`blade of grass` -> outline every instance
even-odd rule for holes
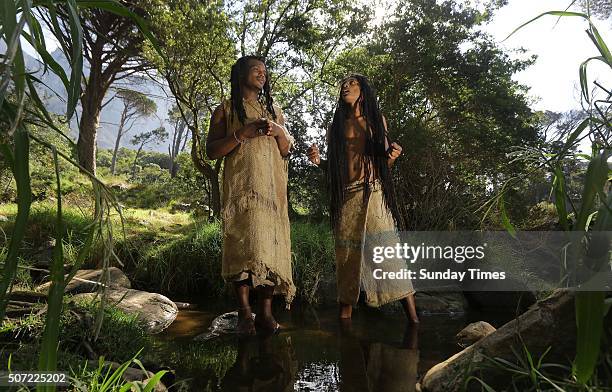
[[[581,17],[588,20],[588,15],[583,13],[563,11],[549,11],[541,14],[524,23],[511,32],[502,42],[508,39],[518,31],[524,27],[537,20],[547,15],[560,16],[576,16]]]
[[[587,70],[587,66],[589,62],[596,59],[601,61],[605,63],[605,59],[601,56],[595,56],[588,59],[581,63],[579,69],[579,77],[581,88],[582,94],[587,102],[590,100],[589,95],[588,87]]]
[[[502,194],[502,196],[499,200],[499,207],[501,215],[502,223],[504,227],[513,238],[516,238],[516,230],[510,221],[505,206],[505,201]]]
[[[610,151],[603,150],[603,152],[591,160],[587,169],[581,201],[581,206],[576,221],[575,230],[583,231],[588,229],[585,227],[589,216],[594,211],[595,199],[598,194],[600,189],[604,189],[604,186],[607,180],[608,170],[608,166],[607,161],[610,155]]]

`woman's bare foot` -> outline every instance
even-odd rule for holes
[[[277,333],[280,329],[280,324],[275,319],[272,313],[272,303],[274,291],[274,286],[260,286],[257,288],[258,294],[258,306],[259,306],[257,315],[255,319],[255,325],[258,331],[264,334],[272,334]]]
[[[340,303],[339,312],[339,318],[342,319],[351,319],[352,315],[352,306],[347,304],[344,304]]]
[[[256,316],[255,321],[255,326],[259,332],[266,334],[274,334],[278,332],[282,326],[278,323],[272,315],[264,315],[260,313]]]
[[[251,307],[238,308],[238,322],[236,327],[236,331],[239,335],[250,336],[255,336],[256,332],[254,321],[252,316]]]

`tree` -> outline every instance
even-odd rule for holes
[[[179,154],[184,151],[189,135],[187,131],[187,124],[183,119],[177,107],[175,106],[168,112],[168,117],[173,127],[172,134],[172,138],[168,146],[168,150],[170,161],[170,165],[169,170],[171,178],[175,178],[179,167],[177,160]]]
[[[205,5],[193,0],[176,0],[164,3],[168,6],[160,6],[161,0],[147,0],[147,7],[150,11],[153,30],[160,39],[165,61],[160,57],[152,56],[160,72],[176,100],[178,109],[192,136],[191,154],[196,168],[207,178],[212,194],[212,209],[218,218],[220,211],[219,175],[223,161],[209,162],[204,155],[202,143],[211,113],[220,100],[227,97],[229,68],[237,56],[236,46],[240,46],[240,54],[257,54],[265,56],[271,77],[275,97],[288,116],[300,115],[291,111],[297,101],[305,99],[305,94],[315,87],[331,55],[359,31],[363,30],[367,19],[367,11],[344,0],[323,3],[316,1],[292,0],[277,0],[264,3],[252,0],[228,2],[225,7],[215,2]]]
[[[532,60],[522,61],[510,59],[478,26],[491,18],[494,9],[488,8],[484,13],[455,1],[413,0],[399,5],[394,14],[373,35],[372,39],[364,45],[345,51],[335,60],[336,78],[354,69],[366,74],[377,89],[381,106],[387,118],[391,137],[404,147],[404,155],[396,164],[396,186],[405,219],[410,229],[474,228],[480,224],[480,218],[475,212],[485,201],[492,190],[498,188],[509,175],[526,170],[523,163],[508,163],[507,153],[515,146],[530,146],[539,142],[534,116],[528,105],[525,88],[512,80],[512,75],[528,66]]]
[[[137,151],[132,167],[132,176],[136,175],[135,174],[135,170],[137,162],[141,152],[145,145],[152,143],[158,144],[164,140],[168,137],[168,133],[164,127],[158,127],[158,128],[145,132],[136,135],[131,139],[130,143],[133,145],[138,145]]]
[[[81,112],[77,145],[78,162],[85,169],[95,175],[96,171],[95,161],[97,132],[104,98],[109,88],[113,83],[145,70],[149,67],[139,56],[144,37],[133,20],[110,12],[102,8],[80,9],[79,14],[82,23],[82,55],[88,64],[82,75]],[[65,53],[69,54],[71,63],[74,56],[81,56],[81,51],[74,49],[70,26],[71,22],[71,10],[66,5],[58,4],[56,16],[44,11],[40,12],[40,16],[49,30],[54,32]],[[143,10],[136,5],[136,0],[121,0],[120,3],[136,15],[143,15]]]
[[[608,0],[581,0],[580,3],[581,8],[586,12],[589,11],[593,15],[604,20],[609,19],[612,15],[612,3]]]
[[[157,111],[157,106],[155,102],[142,93],[137,91],[125,89],[120,89],[116,95],[123,102],[123,107],[120,118],[117,134],[113,151],[110,171],[114,176],[115,172],[116,160],[121,138],[130,131],[136,120],[140,118],[149,116],[153,114]]]
[[[206,159],[202,143],[211,113],[221,97],[225,96],[226,83],[224,79],[229,73],[229,68],[235,57],[234,43],[228,38],[229,21],[222,8],[221,4],[214,2],[207,4],[194,0],[143,0],[142,4],[148,9],[152,27],[160,41],[163,58],[151,49],[144,54],[157,66],[157,71],[175,98],[177,109],[192,137],[191,154],[195,167],[202,173],[209,183],[212,203],[211,208],[218,218],[221,208],[219,177],[222,161],[211,162]]]

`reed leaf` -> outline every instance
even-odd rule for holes
[[[57,75],[62,82],[67,92],[69,89],[70,83],[68,78],[62,66],[58,63],[55,60],[52,56],[46,49],[44,42],[40,42],[32,37],[32,36],[23,30],[22,35],[26,40],[29,43],[34,47],[37,53],[41,56],[42,62],[41,62],[45,68],[44,72],[48,72],[48,69],[51,68],[54,74]],[[40,28],[39,22],[34,19],[35,24]]]
[[[601,194],[607,180],[608,174],[608,166],[607,161],[610,156],[610,151],[604,150],[590,161],[587,170],[581,200],[580,210],[577,216],[575,227],[575,230],[588,230],[586,223],[590,214],[595,210],[596,197]]]
[[[588,88],[587,67],[588,63],[593,60],[599,60],[607,64],[604,57],[600,56],[594,56],[596,57],[591,57],[586,60],[580,64],[579,71],[579,76],[582,94],[585,100],[590,101]]]
[[[502,194],[502,197],[499,198],[499,207],[501,215],[502,223],[504,227],[513,238],[516,238],[516,230],[512,224],[508,216],[505,206],[505,201]]]
[[[554,167],[554,172],[553,187],[555,198],[555,205],[559,218],[559,222],[561,226],[564,230],[569,230],[569,227],[567,218],[568,214],[566,204],[566,196],[567,192],[565,184],[565,176],[558,163],[552,167]]]
[[[575,357],[573,370],[577,381],[584,384],[589,381],[594,371],[598,359],[603,328],[604,308],[605,293],[598,291],[581,291],[576,293],[575,304],[576,313],[577,335],[576,357]]]
[[[7,96],[11,79],[14,83],[15,93],[20,102],[25,89],[25,66],[19,38],[25,24],[25,18],[21,17],[17,23],[17,13],[14,1],[10,1],[3,1],[0,16],[3,28],[3,35],[7,45],[6,54],[2,65],[3,73],[0,83],[0,107],[2,105]],[[19,122],[21,110],[17,110],[17,112],[13,119],[12,133]],[[25,4],[29,4],[27,0],[23,0]]]
[[[77,9],[75,0],[67,0],[67,4],[71,39],[72,48],[71,65],[71,74],[68,92],[67,112],[66,117],[71,119],[81,95],[81,78],[83,66],[83,31]]]
[[[587,30],[587,33],[601,54],[605,61],[609,66],[612,66],[612,55],[610,51],[605,42],[594,25],[591,22],[590,26],[590,30]]]
[[[13,164],[11,169],[16,182],[18,211],[17,212],[6,256],[2,280],[0,282],[0,320],[4,319],[7,302],[7,294],[10,289],[16,273],[20,247],[25,234],[32,198],[30,182],[29,163],[29,143],[28,132],[21,126],[19,126],[13,136],[14,142],[14,150],[11,159]]]
[[[65,285],[64,276],[63,238],[64,230],[62,210],[61,185],[57,150],[53,147],[53,154],[57,187],[57,213],[55,245],[53,251],[53,260],[50,272],[51,284],[48,296],[48,306],[39,359],[39,370],[47,370],[51,371],[56,370],[57,362],[57,343],[59,339],[60,318],[63,302],[63,297]],[[39,385],[36,391],[49,392],[56,391],[56,387],[51,385]]]
[[[504,40],[505,41],[513,35],[518,31],[524,27],[537,20],[547,15],[559,16],[560,17],[564,16],[581,17],[589,21],[589,16],[583,13],[567,11],[549,11],[541,14],[524,23],[512,31]]]

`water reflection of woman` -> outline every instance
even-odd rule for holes
[[[266,337],[259,337],[255,340],[249,340],[245,339],[239,342],[237,359],[233,366],[227,373],[222,382],[222,390],[237,391],[259,391],[263,392],[284,391],[293,391],[298,366],[289,336],[268,336]]]
[[[340,391],[345,392],[416,392],[417,372],[419,357],[417,337],[418,327],[409,325],[406,330],[401,344],[395,345],[378,342],[370,342],[359,339],[350,332],[350,325],[344,324],[340,342],[340,349],[341,357],[339,366],[340,374]]]

